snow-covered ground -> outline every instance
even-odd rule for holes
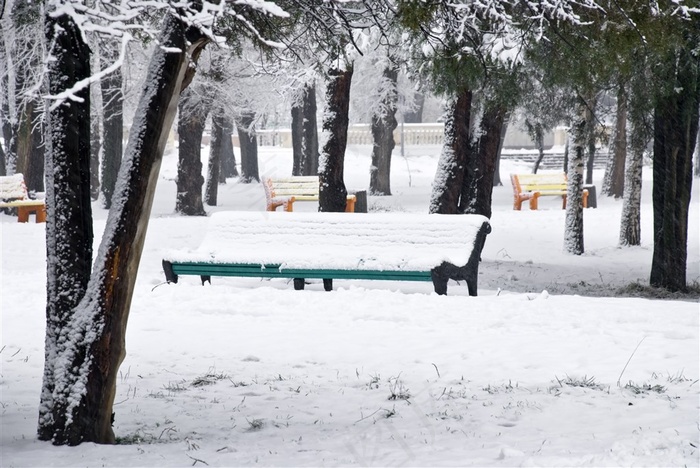
[[[166,155],[132,306],[127,337],[127,355],[120,372],[114,427],[120,446],[55,447],[35,439],[43,360],[45,292],[44,225],[16,223],[14,218],[0,214],[2,245],[1,275],[2,339],[0,346],[0,465],[4,467],[39,466],[400,466],[700,466],[699,299],[664,300],[618,297],[617,289],[634,281],[647,284],[652,254],[652,217],[649,173],[645,174],[641,247],[617,248],[621,202],[598,196],[598,208],[584,210],[585,255],[571,256],[563,253],[564,212],[555,198],[541,199],[541,211],[513,211],[508,173],[530,169],[510,163],[501,168],[506,185],[494,188],[493,232],[488,236],[480,265],[479,297],[468,297],[465,285],[451,284],[446,297],[434,295],[430,283],[335,281],[336,290],[327,294],[319,282],[297,292],[288,281],[214,277],[212,286],[201,287],[196,277],[183,277],[178,285],[165,285],[160,259],[167,251],[196,247],[206,232],[207,218],[174,216],[176,153]],[[391,197],[370,197],[373,211],[425,212],[439,148],[411,147],[405,159],[394,155]],[[232,180],[219,188],[219,206],[208,211],[264,209],[264,193],[258,184],[244,185]],[[700,215],[696,178],[690,213],[688,279],[700,281]],[[368,187],[369,147],[351,147],[346,158],[346,185],[359,189]],[[261,147],[261,174],[290,174],[290,150]],[[106,212],[95,203],[96,244],[104,227]],[[600,193],[602,171],[594,176]],[[312,203],[298,208],[314,211]]]

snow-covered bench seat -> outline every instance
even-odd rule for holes
[[[163,269],[168,282],[177,283],[179,275],[200,275],[203,284],[214,276],[293,278],[295,289],[304,289],[304,278],[323,279],[326,291],[332,290],[332,279],[351,279],[432,281],[437,294],[446,294],[448,279],[466,280],[470,296],[477,295],[478,264],[486,236],[491,230],[488,218],[478,215],[451,215],[391,213],[371,214],[355,213],[279,212],[218,212],[211,216],[204,239],[196,250],[174,252],[164,258]]]
[[[18,173],[8,176],[0,176],[0,208],[17,208],[18,222],[27,223],[31,213],[35,213],[35,223],[41,223],[46,221],[46,208],[44,199],[30,199],[24,180],[23,174]]]

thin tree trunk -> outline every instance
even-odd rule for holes
[[[254,122],[256,115],[252,112],[244,112],[241,116],[236,126],[239,138],[241,153],[241,182],[246,183],[250,183],[254,181],[260,182],[257,148],[257,140]]]
[[[538,151],[538,157],[535,162],[533,169],[533,174],[537,174],[541,163],[544,157],[544,139],[543,132],[542,128],[538,126],[536,130],[535,139],[535,144]]]
[[[102,80],[101,87],[104,113],[103,122],[103,148],[101,173],[102,177],[101,190],[103,196],[102,203],[104,208],[109,209],[112,204],[112,199],[123,155],[123,106],[122,75],[121,70],[117,70]],[[105,65],[110,64],[116,57],[117,50],[113,48],[101,57]]]
[[[574,122],[570,131],[573,149],[572,153],[569,157],[568,168],[567,199],[565,221],[565,228],[564,251],[571,254],[580,255],[584,253],[583,218],[583,198],[582,194],[583,178],[586,148],[589,140],[587,131],[592,115],[591,107],[582,101],[578,106],[579,116]]]
[[[191,90],[184,90],[180,96],[179,105],[178,132],[178,170],[176,182],[177,190],[175,212],[189,216],[201,216],[206,215],[203,205],[202,189],[204,182],[202,174],[201,149],[202,136],[210,106],[208,101],[203,103],[198,99],[193,97]]]
[[[346,70],[334,69],[329,70],[329,81],[326,93],[326,107],[323,123],[323,131],[329,134],[328,138],[322,150],[319,172],[320,185],[319,190],[319,212],[344,212],[346,208],[347,196],[347,190],[344,183],[344,159],[347,142],[347,133],[349,121],[348,117],[350,97],[350,90],[353,72],[353,68],[349,66]]]
[[[159,42],[163,46],[156,48],[145,79],[149,84],[141,98],[120,173],[119,181],[100,248],[85,296],[72,313],[68,324],[55,328],[62,337],[61,347],[50,363],[61,363],[54,371],[65,373],[48,380],[54,387],[50,393],[60,398],[49,402],[42,399],[44,414],[54,415],[52,420],[44,420],[54,426],[48,433],[54,435],[54,443],[74,445],[85,441],[101,443],[115,443],[112,427],[114,398],[119,367],[125,355],[125,333],[136,276],[145,238],[162,156],[176,112],[179,93],[189,82],[195,67],[190,67],[188,57],[196,61],[207,40],[196,28],[189,29],[175,16],[167,14]],[[63,49],[69,51],[74,50],[76,40]]]
[[[654,249],[650,278],[650,285],[674,291],[686,291],[687,246],[688,210],[690,201],[692,182],[692,159],[698,131],[700,100],[700,58],[692,55],[687,44],[677,55],[669,58],[669,63],[673,64],[672,75],[668,77],[668,82],[674,84],[673,89],[683,89],[684,93],[675,93],[658,98],[654,115],[654,154],[653,173]]]
[[[99,198],[100,188],[100,182],[99,178],[100,168],[101,136],[98,113],[93,112],[91,115],[91,130],[90,159],[90,171],[91,199],[94,201]]]
[[[75,355],[63,362],[60,358],[75,338],[72,334],[72,323],[83,319],[74,310],[85,293],[90,276],[93,238],[90,187],[90,96],[87,88],[76,94],[84,101],[59,106],[49,112],[49,147],[46,160],[47,187],[46,194],[47,213],[46,234],[47,266],[47,293],[45,359],[44,375],[39,412],[38,436],[42,440],[51,440],[56,444],[76,444],[83,440],[96,440],[82,425],[92,414],[79,413],[74,407],[74,395],[72,389],[64,387],[74,366],[86,358],[87,349],[76,350]],[[90,52],[71,16],[64,15],[54,18],[47,14],[45,30],[48,44],[55,39],[55,46],[51,53],[54,58],[49,64],[49,93],[55,95],[90,76]]]
[[[391,169],[391,158],[395,143],[393,133],[398,125],[395,115],[397,110],[398,95],[396,91],[398,76],[398,69],[392,65],[384,70],[383,76],[392,85],[392,92],[385,96],[380,108],[382,113],[378,115],[373,115],[371,121],[371,130],[373,138],[373,147],[370,172],[370,193],[374,195],[391,195],[390,181]]]
[[[623,196],[625,192],[624,187],[626,175],[626,171],[625,167],[627,155],[627,111],[628,105],[627,94],[624,83],[619,84],[617,96],[617,105],[615,125],[615,132],[613,140],[613,153],[609,159],[604,178],[604,183],[602,189],[604,195],[612,196],[617,199]]]
[[[6,160],[5,153],[3,148],[4,144],[0,146],[0,176],[5,176],[6,174]]]
[[[37,100],[33,99],[26,104],[20,117],[20,121],[17,138],[17,172],[24,174],[25,183],[29,191],[40,192],[44,191],[44,152],[42,112],[39,111],[40,104]]]
[[[642,179],[643,159],[643,147],[641,148],[632,148],[626,160],[625,180],[619,244],[622,246],[632,246],[641,244],[641,203]]]
[[[478,143],[478,149],[474,155],[477,159],[467,165],[475,167],[473,173],[466,172],[470,179],[464,181],[463,187],[468,189],[468,194],[463,190],[460,202],[460,212],[470,214],[480,214],[490,219],[492,212],[492,196],[494,175],[502,130],[507,112],[503,106],[488,106],[482,117],[480,125],[480,137]]]
[[[470,132],[469,128],[472,102],[472,92],[468,89],[463,89],[448,104],[444,132],[444,141],[435,177],[433,182],[429,212],[443,214],[459,214],[459,205],[470,148]]]

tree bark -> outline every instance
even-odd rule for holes
[[[234,129],[233,120],[224,113],[224,114],[220,124],[222,129],[221,148],[220,182],[225,184],[226,178],[239,176],[232,140],[232,134]]]
[[[51,440],[56,444],[75,444],[82,440],[84,430],[80,425],[87,415],[83,414],[78,418],[72,407],[72,390],[63,387],[65,376],[81,360],[87,359],[87,348],[79,349],[71,359],[63,362],[59,359],[71,339],[71,323],[81,318],[74,311],[85,293],[90,276],[93,237],[90,186],[90,96],[87,87],[77,94],[84,102],[68,101],[49,112],[48,148],[46,162],[47,187],[46,194],[47,303],[46,316],[45,363],[39,414],[38,436],[42,440]],[[54,95],[90,76],[90,52],[78,28],[67,14],[56,18],[46,15],[46,31],[47,43],[56,42],[51,54],[56,60],[49,62],[49,92]],[[87,440],[95,440],[88,435]]]
[[[468,163],[468,167],[473,166],[475,170],[466,172],[460,204],[460,212],[470,214],[480,214],[490,219],[492,212],[492,197],[494,176],[500,143],[502,130],[507,112],[502,105],[487,106],[480,124],[481,128],[477,151],[473,153],[476,159],[472,163]]]
[[[210,146],[210,151],[207,174],[205,193],[205,202],[210,206],[217,206],[218,200],[218,185],[220,181],[220,177],[222,157],[222,149],[223,129],[221,123],[223,116],[223,109],[218,108],[212,114],[212,130]]]
[[[541,126],[537,126],[534,130],[535,136],[534,140],[535,144],[538,151],[538,157],[535,162],[533,169],[533,174],[537,174],[540,165],[544,157],[544,139],[543,130]]]
[[[432,188],[429,212],[443,214],[459,214],[459,205],[470,149],[470,132],[469,128],[471,113],[472,91],[468,89],[463,89],[448,103],[447,116],[444,129],[444,140],[442,150]]]
[[[255,121],[255,113],[251,112],[244,112],[240,117],[236,125],[239,138],[241,153],[241,182],[246,183],[250,183],[254,181],[260,182],[258,159],[257,144],[257,140],[254,121]]]
[[[184,90],[180,96],[179,105],[178,132],[178,170],[176,183],[177,189],[175,211],[186,216],[202,216],[206,215],[203,205],[202,189],[204,182],[202,174],[201,149],[202,136],[210,106],[198,100],[193,98],[191,90]]]
[[[305,176],[318,175],[318,162],[319,158],[317,120],[316,115],[317,111],[316,94],[316,87],[314,83],[309,83],[300,90],[300,95],[297,101],[292,107],[291,113],[292,121],[291,127],[292,135],[293,161],[292,175],[297,176]]]
[[[669,91],[666,95],[660,96],[656,104],[654,114],[654,156],[653,171],[654,249],[650,278],[650,285],[674,291],[686,291],[687,246],[688,210],[690,201],[692,182],[692,159],[698,131],[700,100],[700,58],[691,53],[689,45],[687,45],[668,59],[671,71],[667,79],[667,83],[673,83],[671,90],[683,89],[682,93]]]
[[[571,254],[580,255],[584,253],[583,218],[583,198],[582,194],[583,178],[586,149],[589,140],[587,130],[589,125],[589,121],[593,118],[591,108],[581,99],[578,111],[578,115],[570,130],[570,138],[572,142],[572,150],[569,156],[567,178],[567,199],[565,219],[565,228],[564,251]]]
[[[99,121],[99,117],[95,111],[91,115],[91,128],[90,132],[91,136],[90,153],[90,172],[91,198],[94,202],[99,198],[100,188],[100,182],[99,178],[100,168],[101,136]]]
[[[40,104],[36,99],[31,99],[26,103],[20,117],[17,137],[17,152],[16,171],[23,174],[26,186],[29,191],[38,192],[44,192],[44,154],[42,113],[39,110]]]
[[[117,70],[101,80],[101,87],[104,113],[103,114],[103,147],[101,173],[102,177],[101,190],[103,196],[102,201],[103,207],[107,209],[111,208],[116,181],[118,176],[123,154],[123,106],[122,75],[121,70]],[[112,63],[117,57],[117,52],[115,48],[110,48],[101,58],[105,66]]]
[[[371,130],[373,138],[373,147],[370,174],[370,194],[387,196],[391,195],[390,181],[391,169],[391,158],[395,143],[393,133],[398,125],[395,115],[397,110],[398,95],[396,91],[398,76],[398,68],[391,65],[384,70],[383,76],[392,85],[392,92],[385,96],[380,107],[382,113],[373,115],[371,121]]]
[[[502,151],[504,144],[510,119],[510,112],[504,118],[503,126],[502,125],[497,157],[494,174],[493,186],[503,186],[502,180],[500,174],[500,163],[501,159]]]
[[[162,156],[175,115],[180,91],[190,80],[195,68],[189,66],[189,57],[196,61],[207,40],[197,29],[187,27],[175,16],[167,14],[159,42],[162,46],[155,49],[146,77],[147,85],[141,98],[120,173],[119,179],[100,248],[85,296],[72,312],[68,323],[58,329],[62,338],[60,351],[50,362],[63,364],[55,368],[58,373],[73,370],[48,381],[55,386],[52,395],[61,397],[43,406],[52,416],[54,443],[75,445],[82,442],[113,443],[112,412],[119,366],[125,355],[125,333],[136,276],[146,233]],[[76,49],[72,43],[63,50],[70,51]],[[71,363],[67,368],[63,363]]]
[[[606,168],[602,190],[603,195],[612,196],[617,199],[623,197],[625,192],[624,188],[625,180],[625,167],[627,155],[627,111],[628,105],[627,98],[627,94],[624,83],[620,83],[617,94],[617,106],[615,124],[615,134],[613,140],[613,153],[609,159],[608,164]]]
[[[328,134],[328,138],[323,147],[319,170],[319,212],[344,212],[346,208],[347,196],[347,190],[344,183],[344,159],[347,142],[347,133],[349,122],[349,114],[350,91],[353,72],[351,65],[346,70],[342,70],[334,68],[329,71],[329,81],[326,92],[326,107],[322,129]]]

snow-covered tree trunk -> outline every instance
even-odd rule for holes
[[[580,256],[584,251],[583,218],[583,198],[582,193],[585,159],[586,150],[588,142],[588,134],[587,129],[588,123],[592,118],[592,113],[590,107],[585,102],[581,102],[578,107],[578,114],[570,130],[571,150],[569,155],[567,177],[567,199],[565,221],[564,252]]]
[[[505,141],[506,136],[509,125],[510,117],[511,113],[507,113],[504,120],[501,130],[498,152],[497,158],[495,166],[493,182],[493,186],[502,186],[503,184],[500,174],[500,164],[503,146]]]
[[[226,115],[226,111],[222,106],[219,110],[212,113],[212,134],[211,151],[216,150],[219,154],[220,161],[219,168],[219,183],[225,184],[228,177],[237,177],[238,175],[231,137],[233,130],[233,125],[232,120]]]
[[[538,151],[538,156],[534,164],[533,169],[533,174],[537,174],[537,172],[544,157],[544,140],[543,131],[542,127],[538,125],[533,129],[535,146]]]
[[[292,175],[299,176],[303,175],[306,176],[318,175],[318,159],[319,161],[317,118],[316,87],[313,82],[304,86],[298,99],[298,102],[293,105],[291,113],[292,119],[291,132],[292,130],[293,162]]]
[[[623,201],[619,242],[621,246],[641,245],[641,193],[642,189],[643,147],[639,148],[632,147],[627,155],[626,162]]]
[[[104,114],[100,82],[95,82],[90,84],[91,116],[91,134],[90,167],[91,191],[91,199],[94,201],[98,200],[100,192],[100,170],[102,146],[102,121]],[[92,53],[91,56],[91,66],[93,75],[99,72],[100,68],[99,49],[97,42],[90,45]]]
[[[64,354],[69,341],[73,340],[73,325],[78,316],[76,309],[86,290],[90,276],[93,238],[89,169],[90,159],[90,97],[88,88],[84,88],[76,96],[84,101],[67,101],[49,112],[48,148],[46,160],[46,198],[47,212],[46,235],[47,263],[47,297],[44,377],[39,412],[38,436],[42,440],[51,440],[58,444],[74,444],[79,442],[83,433],[81,422],[85,415],[76,412],[73,390],[66,387],[70,380],[69,376],[86,356],[86,348],[75,349],[75,354],[69,357]],[[49,63],[49,92],[55,95],[90,76],[90,52],[78,28],[68,14],[53,18],[47,15],[45,28],[48,43],[55,39],[55,46],[50,52],[55,59]]]
[[[415,93],[413,103],[414,101],[415,106],[413,110],[404,112],[403,115],[403,119],[404,123],[422,123],[422,116],[424,108],[426,96],[422,93]]]
[[[191,89],[185,89],[180,96],[178,120],[178,169],[176,182],[177,190],[175,212],[189,216],[202,216],[206,214],[203,205],[202,189],[204,182],[202,174],[201,149],[202,136],[210,106],[193,98]]]
[[[30,99],[25,102],[22,113],[18,116],[20,120],[16,136],[16,149],[17,153],[16,170],[24,175],[25,183],[29,191],[44,191],[44,158],[43,127],[41,107],[41,103],[36,99]]]
[[[627,123],[627,93],[624,83],[621,83],[618,88],[617,97],[617,104],[612,153],[609,158],[606,168],[602,190],[602,194],[612,196],[617,199],[623,196],[625,192],[624,188],[627,170],[625,169],[627,154],[627,133],[626,129]]]
[[[385,94],[378,113],[371,117],[371,130],[373,138],[373,147],[370,174],[370,193],[374,195],[391,195],[390,181],[391,169],[391,158],[395,143],[393,133],[398,125],[395,115],[397,111],[398,97],[396,90],[398,78],[398,68],[392,64],[383,71],[383,77],[392,90]]]
[[[593,180],[593,172],[596,149],[596,131],[595,133],[596,126],[595,113],[598,102],[597,96],[596,96],[589,100],[589,107],[587,115],[586,129],[587,135],[587,154],[585,168],[585,184],[592,184]]]
[[[260,182],[258,158],[257,139],[255,125],[255,112],[247,111],[242,113],[236,125],[239,138],[241,158],[241,175],[240,179],[242,183]]]
[[[101,85],[103,108],[103,146],[101,171],[102,179],[101,187],[103,207],[107,209],[111,207],[114,192],[123,154],[123,105],[122,74],[120,68],[103,79]],[[101,58],[104,67],[115,62],[118,56],[118,50],[115,45],[102,52]]]
[[[328,71],[329,79],[326,92],[326,101],[322,129],[327,138],[322,150],[319,166],[319,212],[344,212],[346,208],[347,196],[347,190],[344,181],[344,159],[347,142],[347,135],[349,120],[350,91],[353,72],[352,65],[344,69],[334,68]]]
[[[472,91],[464,88],[457,96],[449,101],[447,105],[444,132],[444,138],[442,150],[432,188],[429,212],[443,214],[455,214],[459,213],[460,196],[462,189],[470,146],[470,121],[472,101]]]
[[[222,117],[223,109],[219,108],[212,113],[212,130],[210,144],[210,150],[207,173],[205,192],[205,201],[208,206],[217,206],[218,202],[218,186],[220,182],[220,178],[222,155],[222,148],[221,141],[223,137],[223,130],[220,124]]]
[[[651,285],[674,291],[686,291],[688,209],[691,195],[692,179],[692,159],[698,131],[700,104],[700,57],[691,53],[690,44],[687,45],[667,59],[668,74],[667,79],[673,86],[667,95],[659,97],[654,112],[654,153],[653,174],[654,246],[650,279]],[[695,34],[695,39],[692,43],[695,47],[700,34]]]
[[[460,213],[479,214],[490,218],[492,214],[492,197],[494,176],[500,143],[502,130],[507,112],[504,106],[489,103],[480,123],[480,136],[478,140],[478,150],[471,156],[476,159],[467,165],[473,167],[473,171],[466,171],[460,203]]]
[[[115,439],[112,429],[114,398],[119,367],[125,355],[125,333],[136,276],[146,234],[161,161],[177,108],[178,96],[195,69],[189,67],[190,59],[195,60],[208,40],[197,29],[189,28],[173,14],[166,14],[159,42],[149,66],[142,96],[138,105],[101,244],[84,297],[62,322],[54,322],[50,316],[47,337],[56,336],[56,345],[47,339],[47,365],[41,403],[40,436],[60,444],[78,444],[82,442],[113,443]],[[76,44],[81,44],[77,37],[63,47],[63,51],[76,52]],[[50,208],[49,217],[60,218],[59,213]],[[50,268],[60,261],[49,255]],[[85,160],[88,164],[89,138],[86,143]],[[50,273],[49,288],[58,278]],[[89,179],[84,177],[88,188],[85,196],[89,199]],[[53,307],[54,299],[49,295],[49,308]],[[67,24],[63,29],[71,32]],[[89,129],[84,133],[89,137]],[[63,290],[55,289],[63,295]]]

